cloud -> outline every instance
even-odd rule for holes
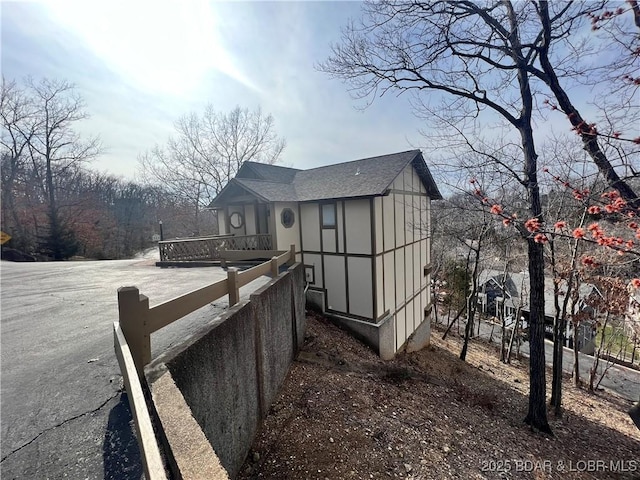
[[[137,155],[157,144],[163,144],[172,133],[174,120],[190,112],[202,112],[208,102],[220,111],[229,111],[237,105],[250,108],[262,107],[263,112],[273,114],[278,134],[285,137],[288,145],[283,158],[288,165],[305,168],[408,149],[421,138],[417,132],[421,122],[413,116],[404,97],[379,99],[364,111],[359,111],[343,84],[314,69],[314,64],[329,55],[329,43],[339,40],[341,27],[352,16],[357,16],[360,6],[356,3],[302,2],[236,2],[222,3],[197,0],[193,2],[50,2],[44,5],[31,3],[3,3],[2,21],[3,75],[18,79],[28,74],[38,77],[64,78],[77,84],[79,92],[85,98],[91,118],[78,126],[85,135],[100,134],[106,152],[94,164],[94,168],[132,177],[135,171]]]
[[[210,69],[214,69],[252,89],[259,89],[237,67],[234,60],[223,47],[217,35],[217,21],[210,4],[203,0],[190,0],[187,8],[183,3],[165,0],[152,0],[97,2],[57,0],[46,3],[49,16],[56,22],[74,32],[87,46],[125,81],[143,90],[172,95],[184,94],[197,86]]]

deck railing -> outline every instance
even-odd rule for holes
[[[162,241],[158,243],[161,261],[212,261],[219,260],[223,258],[222,252],[230,250],[272,250],[271,234],[256,234],[243,236],[225,235],[181,239],[177,239]]]

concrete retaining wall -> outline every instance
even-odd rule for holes
[[[158,418],[165,431],[166,446],[176,478],[190,478],[187,467],[193,458],[181,458],[180,452],[187,451],[179,443],[199,441],[196,434],[183,439],[167,419],[167,412],[179,412],[186,417],[181,421],[171,420],[173,425],[184,425],[196,422],[231,479],[236,475],[248,452],[258,427],[274,399],[304,338],[306,323],[304,307],[304,272],[301,264],[297,264],[252,294],[249,301],[241,303],[229,309],[213,325],[202,330],[180,345],[173,348],[147,366],[145,372]],[[173,395],[168,395],[166,387],[161,393],[159,385],[169,383],[164,375],[169,375],[177,388]],[[217,459],[213,459],[210,468],[203,466],[206,472],[215,470]],[[174,408],[182,402],[191,410]],[[203,445],[198,451],[207,451]]]

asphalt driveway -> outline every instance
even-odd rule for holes
[[[1,367],[0,388],[1,442],[0,475],[3,480],[31,478],[116,479],[139,478],[142,474],[137,444],[130,425],[131,417],[113,347],[112,323],[117,320],[117,288],[134,284],[149,298],[151,306],[224,278],[227,274],[220,268],[161,269],[154,266],[154,258],[142,258],[137,260],[34,263],[0,262],[1,292]],[[225,297],[152,335],[152,352],[154,356],[213,319],[229,304]],[[246,296],[269,279],[263,276],[241,289],[241,295]]]

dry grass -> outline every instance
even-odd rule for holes
[[[528,382],[526,364],[503,365],[491,344],[472,342],[465,364],[457,358],[461,344],[460,339],[449,337],[443,342],[438,332],[433,332],[431,346],[419,352],[400,356],[391,362],[383,362],[369,349],[323,318],[310,316],[305,347],[294,364],[238,478],[317,479],[404,478],[423,479],[460,479],[529,478],[533,479],[640,478],[640,433],[626,414],[631,403],[605,394],[592,395],[574,387],[567,381],[564,390],[565,411],[561,420],[549,415],[554,437],[533,433],[522,421],[526,413]]]

